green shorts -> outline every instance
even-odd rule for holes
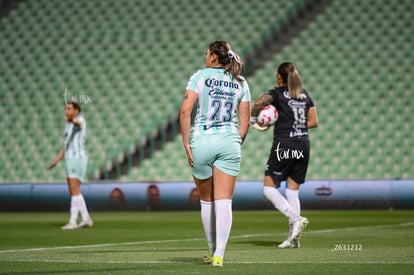
[[[67,159],[65,160],[66,164],[66,170],[67,178],[75,178],[79,179],[80,182],[84,182],[87,168],[87,159]]]
[[[239,174],[241,158],[241,139],[238,134],[230,133],[224,134],[213,134],[197,136],[191,138],[190,144],[193,156],[193,163],[192,172],[195,177],[199,179],[207,179],[213,175],[213,167],[217,168],[221,171],[232,176],[236,176]]]

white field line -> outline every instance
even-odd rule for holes
[[[127,246],[138,245],[153,244],[172,243],[177,242],[200,241],[205,239],[203,238],[189,238],[187,239],[181,239],[159,240],[154,240],[134,242],[110,243],[97,244],[87,245],[65,246],[53,247],[46,247],[32,248],[22,249],[0,250],[0,254],[11,253],[27,252],[48,251],[59,250],[72,249],[95,248],[103,247],[120,246]],[[408,222],[410,223],[405,223],[393,225],[380,225],[376,226],[354,227],[332,229],[316,230],[306,231],[306,234],[316,234],[337,232],[344,231],[362,230],[371,229],[379,229],[410,226],[414,225],[414,222]],[[230,237],[230,239],[236,239],[249,238],[271,236],[286,235],[286,233],[280,233],[276,234],[272,233],[266,233],[264,234],[250,234],[235,236]]]
[[[86,245],[69,246],[51,247],[30,248],[24,249],[0,250],[0,253],[28,252],[44,251],[51,250],[79,249],[86,248],[97,248],[101,247],[122,246],[142,245],[149,244],[156,244],[167,243],[182,242],[197,241],[201,241],[205,238],[189,238],[187,239],[181,239],[159,240],[142,241],[134,242],[110,243]],[[269,235],[274,235],[267,232],[267,234],[250,234],[231,237],[231,239],[251,238],[254,237],[261,237]]]
[[[142,245],[148,244],[171,243],[181,241],[193,241],[204,240],[201,238],[192,238],[190,239],[184,239],[178,240],[180,239],[172,240],[159,240],[134,242],[112,243],[95,244],[89,245],[66,246],[54,247],[46,247],[34,248],[22,249],[4,250],[0,250],[0,253],[26,252],[44,251],[51,250],[60,250],[71,249],[94,248],[104,247],[119,246]]]
[[[344,228],[330,229],[318,230],[310,231],[306,231],[305,230],[306,234],[317,233],[315,234],[324,233],[328,233],[342,231],[353,231],[357,230],[374,229],[381,229],[398,227],[402,227],[413,226],[414,224],[414,222],[407,222],[409,223],[405,223],[390,225],[381,225],[373,226],[353,227]]]
[[[27,262],[32,263],[36,262],[47,263],[71,263],[82,264],[86,263],[93,264],[147,264],[176,264],[180,262],[174,261],[158,261],[154,260],[138,261],[127,261],[129,260],[121,261],[101,261],[79,260],[49,260],[17,259],[1,259],[0,262]],[[290,262],[286,261],[249,261],[226,261],[226,264],[247,264],[245,265],[254,264],[293,264],[297,265],[304,264],[315,264],[319,265],[328,264],[350,264],[354,265],[363,264],[367,264],[371,265],[373,264],[388,265],[392,264],[405,265],[414,265],[414,263],[408,262],[398,262],[394,261],[388,262],[382,261],[375,261],[353,262],[317,262],[313,261],[309,262],[301,261],[300,262],[294,261]]]

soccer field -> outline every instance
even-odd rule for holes
[[[288,227],[286,219],[276,211],[234,211],[233,226],[224,261],[224,268],[213,268],[202,263],[202,258],[206,251],[206,245],[201,225],[199,212],[97,212],[91,213],[95,223],[93,228],[64,231],[59,227],[67,221],[68,213],[57,212],[9,213],[0,213],[0,274],[171,274],[352,274],[414,274],[414,211],[303,211],[302,215],[309,218],[310,223],[302,236],[300,249],[278,249],[276,245],[286,239]]]

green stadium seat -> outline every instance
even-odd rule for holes
[[[57,152],[61,145],[63,107],[63,93],[66,87],[76,93],[87,92],[93,100],[93,104],[83,106],[88,122],[88,151],[94,160],[88,173],[96,175],[99,167],[106,164],[106,151],[116,145],[122,145],[126,135],[141,143],[148,131],[155,132],[157,125],[147,126],[152,120],[165,125],[168,118],[176,116],[187,78],[197,69],[203,66],[203,53],[209,41],[218,37],[228,39],[239,52],[259,42],[265,33],[280,20],[287,17],[290,10],[298,8],[302,1],[271,1],[253,2],[238,0],[233,4],[238,7],[241,17],[228,17],[226,9],[205,1],[179,1],[165,6],[153,1],[126,2],[121,5],[112,0],[104,2],[83,0],[72,2],[31,1],[23,3],[12,13],[2,18],[0,48],[4,61],[0,63],[3,78],[0,83],[1,99],[6,107],[0,109],[2,119],[1,151],[6,153],[7,142],[11,136],[16,137],[16,150],[23,149],[22,155],[15,161],[10,161],[6,181],[31,180],[61,181],[65,177],[63,166],[46,175],[39,173],[31,163],[27,164],[28,172],[18,167],[19,160],[31,155],[34,144],[49,143],[48,151]],[[350,178],[413,177],[413,146],[411,117],[389,115],[400,111],[407,115],[413,112],[408,100],[395,101],[394,98],[410,98],[412,72],[411,1],[400,1],[398,5],[382,0],[380,2],[368,1],[357,4],[351,2],[333,2],[288,45],[248,79],[254,98],[275,85],[275,72],[277,64],[284,60],[293,60],[300,70],[306,87],[311,93],[318,107],[321,126],[311,133],[313,151],[310,178]],[[182,149],[181,140],[177,139],[139,167],[131,170],[134,180],[155,178],[159,180],[191,179]],[[263,163],[267,157],[269,148],[257,149],[258,144],[268,144],[272,133],[262,135],[253,132],[244,145],[245,155],[240,178],[261,180]],[[402,148],[387,153],[393,155],[402,154],[402,158],[390,167],[381,160],[382,154],[375,148],[392,146],[385,141],[396,139],[396,132]],[[225,32],[220,28],[212,28],[208,17],[201,16],[206,9],[220,19],[215,23],[228,27]],[[40,153],[34,158],[43,168],[50,160],[50,153]],[[166,174],[157,174],[155,167],[162,162]],[[43,122],[36,123],[38,130],[28,127],[31,118]],[[47,116],[33,116],[41,105]],[[367,164],[363,164],[362,150],[371,156]],[[327,151],[338,155],[332,165]],[[378,141],[373,141],[371,133],[380,130]],[[161,106],[154,115],[154,101]],[[183,19],[191,20],[194,24],[182,24]],[[399,73],[391,72],[386,68],[395,68]],[[394,82],[394,88],[390,87],[386,82]],[[48,138],[44,138],[46,126]]]

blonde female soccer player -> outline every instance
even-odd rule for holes
[[[81,111],[80,105],[76,102],[71,101],[65,104],[66,126],[64,132],[64,145],[53,162],[47,167],[47,171],[53,168],[65,156],[67,179],[70,196],[71,194],[70,218],[68,223],[61,228],[65,230],[74,229],[84,227],[90,227],[94,224],[89,215],[84,198],[80,192],[80,184],[84,181],[86,172],[87,162],[87,156],[85,147],[85,143],[87,126],[86,121],[80,113]],[[79,211],[82,217],[82,220],[78,225],[77,222]]]
[[[188,158],[188,162],[191,167],[194,180],[200,194],[202,224],[210,251],[203,261],[214,266],[223,266],[223,259],[232,224],[232,198],[236,180],[239,171],[241,159],[241,145],[248,132],[250,115],[250,91],[246,80],[240,75],[242,68],[242,63],[239,56],[233,51],[228,43],[224,41],[215,41],[210,44],[205,53],[205,69],[199,70],[191,76],[187,85],[184,99],[181,107],[180,120],[183,144]],[[192,122],[191,115],[193,108],[197,112]]]
[[[271,104],[277,108],[279,117],[274,126],[274,138],[269,158],[265,169],[264,186],[264,196],[283,214],[289,219],[290,231],[287,240],[278,246],[281,248],[300,248],[299,239],[301,233],[308,223],[308,220],[300,215],[299,186],[304,183],[308,166],[310,151],[310,144],[308,136],[308,128],[317,127],[318,123],[316,108],[310,96],[306,90],[302,88],[302,83],[300,75],[293,64],[289,62],[285,62],[279,65],[276,76],[278,86],[264,93],[255,103],[252,109],[251,116],[251,123],[255,129],[265,130],[267,128],[260,128],[255,123],[260,110],[267,105]],[[275,187],[287,179],[288,186],[284,198]]]

